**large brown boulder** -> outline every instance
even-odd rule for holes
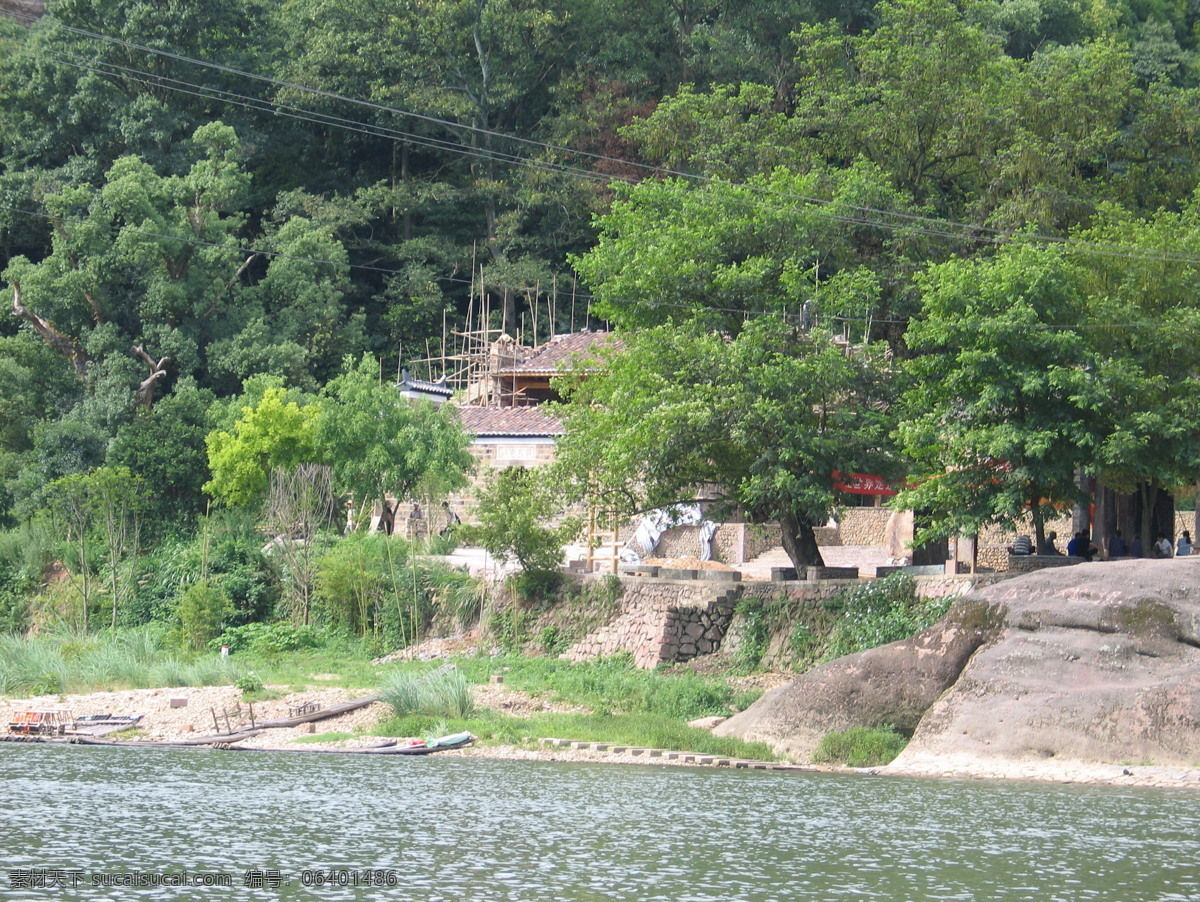
[[[896,769],[933,770],[940,760],[1023,761],[1057,758],[1088,762],[1189,765],[1200,761],[1200,556],[1162,561],[1099,562],[1030,573],[980,589],[955,605],[941,624],[911,640],[834,661],[773,692],[719,728],[724,733],[765,740],[791,756],[805,759],[825,731],[886,723],[915,728],[912,741],[895,763]]]
[[[747,709],[715,728],[714,733],[766,742],[782,753],[799,760],[807,760],[825,733],[845,730],[853,726],[891,724],[906,733],[913,731],[928,708],[955,682],[969,658],[999,626],[999,620],[985,603],[964,600],[956,603],[940,623],[911,638],[837,659],[805,674],[791,684],[772,690]]]

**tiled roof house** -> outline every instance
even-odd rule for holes
[[[611,333],[587,331],[560,335],[533,349],[520,348],[510,339],[503,338],[493,346],[488,375],[467,393],[468,403],[458,407],[464,428],[473,438],[472,452],[485,466],[539,466],[552,459],[555,441],[564,433],[564,425],[541,405],[560,398],[550,385],[550,380],[571,370],[577,363],[596,358],[601,347],[612,341]]]

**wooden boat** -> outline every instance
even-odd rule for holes
[[[63,740],[77,744],[132,748],[195,748],[207,746],[222,750],[256,752],[287,752],[303,754],[365,754],[388,755],[425,755],[464,747],[474,742],[476,738],[468,731],[427,740],[421,739],[389,740],[376,745],[350,748],[321,749],[303,748],[262,748],[239,746],[235,744],[263,731],[257,730],[238,734],[204,737],[193,740],[171,741],[133,741],[121,742],[83,736],[76,736]]]
[[[362,753],[377,754],[398,754],[417,755],[430,754],[435,752],[461,748],[475,741],[475,737],[470,732],[463,732],[427,740],[421,739],[401,740],[392,745],[387,745],[360,750]],[[348,749],[352,752],[357,750]]]
[[[222,745],[221,748],[236,751],[277,752],[287,752],[305,754],[361,754],[384,755],[426,755],[438,752],[461,748],[474,742],[476,738],[470,732],[462,732],[432,739],[415,739],[393,740],[376,745],[350,748],[320,749],[290,748],[289,749],[242,747],[234,745]]]

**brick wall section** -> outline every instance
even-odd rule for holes
[[[770,524],[736,524],[742,528],[743,538],[743,555],[740,561],[730,561],[738,563],[751,560],[775,547],[780,546],[782,541],[780,526],[774,522]]]
[[[662,534],[655,549],[651,552],[650,556],[656,558],[699,558],[699,535],[700,527],[696,525],[673,526]],[[714,535],[714,558],[720,560],[716,555],[716,535]],[[718,534],[726,527],[722,526],[717,529]]]

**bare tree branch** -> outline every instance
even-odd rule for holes
[[[152,409],[156,384],[168,373],[164,366],[169,360],[169,356],[163,356],[156,362],[145,352],[143,343],[132,346],[132,352],[146,363],[149,369],[149,376],[140,383],[139,387],[135,392],[135,406],[148,411]]]
[[[90,359],[78,340],[61,332],[52,324],[24,306],[21,300],[21,287],[19,282],[12,282],[13,292],[12,312],[16,316],[27,321],[43,340],[51,347],[71,360],[80,379],[86,380]]]

